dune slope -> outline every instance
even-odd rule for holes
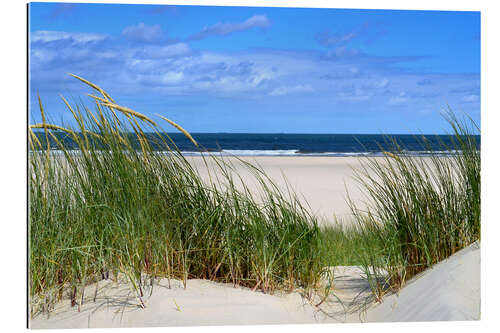
[[[362,321],[371,322],[431,321],[453,321],[480,320],[480,244],[477,242],[462,250],[411,280],[401,291],[399,295],[391,295],[384,298],[384,302],[369,309],[361,317]]]

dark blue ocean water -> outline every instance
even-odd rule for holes
[[[169,135],[181,151],[188,155],[196,155],[204,151],[243,156],[248,155],[286,155],[290,156],[311,155],[342,156],[365,155],[378,155],[387,150],[391,150],[389,140],[394,140],[401,145],[401,149],[413,154],[426,154],[430,149],[446,153],[446,145],[453,151],[454,148],[449,135],[389,135],[357,134],[245,134],[223,133],[191,133],[202,149],[198,149],[181,133],[171,133]],[[166,150],[161,145],[157,145],[153,134],[148,136],[155,150]],[[58,133],[67,146],[72,147],[72,140],[68,137]],[[479,149],[480,141],[480,136],[475,136],[476,141]],[[39,133],[38,137],[42,139],[43,135]],[[130,135],[131,141],[136,135]],[[50,146],[55,147],[54,142]]]
[[[425,135],[394,135],[388,136],[384,135],[362,134],[260,134],[199,133],[193,135],[200,145],[211,151],[220,151],[238,155],[324,155],[339,156],[367,154],[374,155],[380,154],[382,151],[391,150],[391,140],[395,140],[403,150],[417,154],[425,154],[431,149],[438,151],[447,150],[442,147],[447,146],[454,149],[449,135]],[[181,151],[189,151],[194,152],[193,145],[181,134],[176,134],[172,137],[177,144]],[[477,135],[476,139],[479,145],[481,138]]]

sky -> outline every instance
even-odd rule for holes
[[[376,10],[240,7],[48,3],[30,3],[29,8],[29,70],[31,123],[39,121],[37,95],[54,122],[72,124],[71,115],[58,95],[92,106],[86,95],[91,90],[66,73],[74,73],[95,83],[111,94],[116,102],[150,116],[160,114],[175,121],[191,132],[282,133],[370,133],[378,134],[444,133],[450,130],[440,113],[449,107],[458,114],[466,114],[480,124],[480,12]]]

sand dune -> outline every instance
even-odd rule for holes
[[[143,301],[146,307],[141,309],[138,300],[126,284],[116,284],[112,282],[101,282],[96,300],[92,299],[95,286],[89,286],[86,293],[90,294],[78,311],[78,306],[71,307],[69,301],[60,302],[49,316],[42,314],[35,317],[31,322],[31,328],[84,328],[107,327],[155,327],[174,326],[278,324],[333,323],[346,322],[350,311],[355,311],[355,306],[370,294],[366,283],[361,277],[361,271],[354,267],[343,267],[338,272],[336,295],[343,301],[343,305],[333,296],[320,307],[313,306],[319,299],[309,301],[298,292],[270,295],[240,287],[203,280],[188,280],[186,290],[181,281],[163,279],[154,284],[151,295],[147,289]]]
[[[70,328],[115,327],[150,327],[173,326],[226,325],[253,324],[294,324],[320,322],[332,322],[329,318],[319,313],[304,300],[298,293],[294,293],[282,296],[264,294],[260,292],[254,292],[245,288],[235,288],[231,285],[225,285],[203,280],[189,280],[185,290],[180,281],[172,280],[170,289],[165,279],[159,282],[151,296],[143,298],[147,308],[140,308],[136,299],[125,285],[115,286],[110,285],[100,291],[101,294],[95,302],[91,301],[81,307],[81,313],[75,307],[71,308],[68,302],[64,304],[59,304],[56,310],[48,319],[46,315],[37,316],[31,323],[31,328]]]
[[[363,321],[372,322],[430,321],[453,321],[480,320],[480,243],[476,243],[458,252],[446,260],[438,264],[414,278],[402,289],[399,295],[392,295],[385,298],[383,303],[368,310],[362,317]]]
[[[356,267],[336,267],[335,272],[335,295],[318,307],[312,305],[318,301],[309,302],[298,292],[282,295],[269,295],[230,285],[201,280],[188,280],[186,290],[180,281],[172,280],[163,279],[154,285],[152,294],[144,297],[145,309],[138,307],[139,302],[126,284],[102,283],[95,301],[86,300],[78,312],[78,307],[70,307],[69,301],[58,303],[54,312],[47,318],[46,314],[35,317],[31,322],[31,328],[132,327],[261,324],[291,324],[314,323],[422,321],[469,320],[480,320],[480,249],[478,244],[474,244],[435,266],[408,282],[398,295],[385,296],[383,303],[365,307],[370,298],[367,282],[362,278],[362,270]],[[92,294],[93,285],[86,289]]]

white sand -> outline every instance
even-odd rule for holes
[[[309,205],[311,209],[322,221],[331,223],[336,218],[341,222],[350,223],[351,211],[346,201],[346,189],[348,189],[351,199],[362,207],[365,200],[353,177],[353,169],[360,170],[360,159],[353,157],[324,157],[262,156],[256,157],[242,157],[244,161],[260,165],[267,175],[282,189],[286,191],[287,186],[285,178],[298,195],[303,203]],[[247,186],[256,194],[259,187],[255,179],[242,163],[233,158],[225,158],[234,164],[237,174],[243,178]],[[188,157],[192,164],[198,168],[202,177],[208,181],[207,168],[200,157]],[[213,168],[213,162],[208,159],[209,168]]]
[[[356,267],[336,267],[335,272],[335,295],[317,308],[296,292],[284,295],[269,295],[230,285],[201,280],[188,280],[186,290],[180,281],[172,280],[169,288],[168,280],[163,279],[154,285],[151,297],[148,290],[143,300],[147,308],[138,307],[139,301],[125,284],[117,285],[111,282],[102,282],[96,301],[92,301],[94,286],[87,287],[87,298],[79,312],[77,306],[71,308],[68,300],[58,303],[48,319],[46,314],[36,316],[31,322],[31,328],[141,327],[220,325],[263,324],[336,323],[349,322],[445,321],[450,320],[480,320],[480,254],[479,245],[474,244],[433,267],[407,283],[399,295],[386,296],[383,303],[366,308],[370,294],[367,283],[362,277],[362,271]],[[336,297],[342,301],[343,307],[339,302]],[[319,303],[317,298],[313,303]]]
[[[350,303],[361,292],[363,297],[368,296],[367,283],[361,279],[359,268],[346,267],[338,271],[339,277],[336,284],[337,294],[345,303],[343,307],[334,297],[324,302],[320,308],[314,306],[297,292],[286,294],[278,294],[270,295],[240,287],[196,279],[187,281],[187,288],[183,289],[182,281],[170,280],[170,289],[168,279],[163,279],[154,285],[152,294],[147,290],[143,299],[146,308],[140,308],[138,299],[126,284],[116,284],[110,281],[101,281],[95,303],[93,299],[95,285],[86,288],[86,298],[79,312],[77,306],[71,307],[69,300],[59,302],[49,316],[42,314],[35,317],[31,322],[31,328],[82,328],[105,327],[147,327],[180,326],[262,324],[338,323],[346,321]],[[317,304],[321,300],[315,299],[313,303]]]
[[[368,310],[362,319],[368,322],[432,321],[453,321],[480,320],[480,246],[478,242],[457,253],[411,280],[401,291],[399,295],[392,295],[385,298],[383,303]]]
[[[77,306],[71,308],[68,300],[58,303],[48,319],[46,314],[36,316],[31,322],[31,328],[131,327],[270,324],[328,323],[355,322],[437,321],[456,320],[480,320],[480,250],[478,244],[474,244],[433,267],[407,283],[399,295],[386,296],[383,303],[372,306],[364,311],[359,311],[369,299],[370,294],[367,283],[362,277],[362,271],[355,267],[339,267],[335,269],[335,295],[344,303],[343,307],[334,296],[316,308],[298,293],[292,293],[285,295],[269,295],[230,285],[201,280],[188,280],[186,290],[180,281],[172,280],[170,286],[165,278],[154,285],[151,297],[148,291],[143,299],[147,308],[138,307],[139,301],[125,284],[117,285],[109,281],[102,282],[95,302],[90,300],[93,296],[94,285],[87,288],[87,298],[79,312]]]

